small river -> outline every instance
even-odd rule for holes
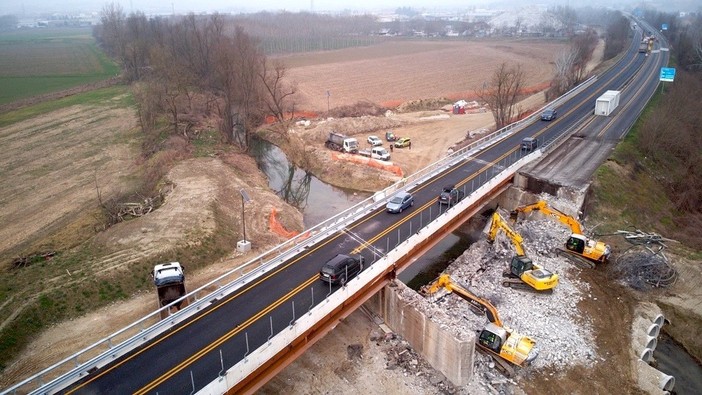
[[[321,181],[310,173],[291,164],[282,150],[276,146],[264,140],[256,139],[252,141],[251,150],[261,170],[267,175],[269,182],[269,187],[290,204],[302,210],[305,229],[314,226],[371,196],[368,192],[359,192],[332,186]],[[399,275],[399,279],[413,288],[417,289],[428,282],[436,278],[448,265],[452,261],[469,247],[473,240],[468,231],[460,229],[446,237],[412,265]]]
[[[269,182],[269,187],[288,203],[302,210],[304,223],[306,230],[368,198],[372,194],[365,192],[359,192],[337,187],[324,183],[310,173],[291,164],[282,150],[273,144],[261,139],[254,139],[251,143],[251,151],[255,158],[260,169],[267,175]]]
[[[681,394],[702,394],[702,365],[690,355],[686,351],[685,349],[672,338],[662,331],[658,339],[657,347],[654,352],[654,357],[658,364],[657,368],[663,372],[675,377],[674,393]]]

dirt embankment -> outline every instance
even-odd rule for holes
[[[174,166],[163,180],[172,186],[161,207],[145,216],[118,224],[100,232],[93,226],[98,224],[96,182],[104,200],[131,190],[139,173],[134,149],[139,147],[133,109],[75,106],[0,129],[0,140],[8,153],[0,161],[4,170],[0,178],[0,200],[5,202],[0,209],[1,251],[9,257],[12,252],[46,246],[63,253],[75,245],[90,244],[91,254],[69,269],[58,268],[51,274],[51,263],[13,269],[5,278],[5,289],[9,289],[7,281],[13,281],[11,293],[5,292],[0,309],[3,324],[17,315],[43,293],[61,285],[81,288],[81,282],[96,283],[123,275],[132,278],[148,277],[148,273],[133,272],[132,268],[135,263],[173,259],[171,252],[177,249],[200,248],[203,241],[215,238],[214,232],[225,232],[232,241],[242,238],[242,214],[240,189],[246,190],[252,201],[245,206],[247,240],[252,242],[254,250],[244,256],[235,252],[235,244],[211,247],[223,249],[225,258],[200,268],[186,263],[188,289],[194,289],[285,240],[269,230],[269,218],[273,208],[278,210],[277,218],[288,230],[303,230],[302,214],[279,199],[268,187],[267,180],[250,156],[231,152],[214,157],[192,158]],[[125,326],[153,310],[156,304],[155,293],[147,291],[111,306],[56,325],[42,333],[13,361],[9,362],[0,379],[0,387],[4,388],[64,358]]]

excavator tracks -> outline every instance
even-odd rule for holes
[[[511,288],[522,291],[528,291],[532,293],[539,294],[553,294],[553,289],[544,290],[540,291],[533,288],[519,279],[513,278],[504,278],[502,281],[502,286],[507,288]]]
[[[515,376],[515,370],[513,365],[501,357],[496,353],[488,348],[476,343],[477,349],[484,354],[490,356],[495,363],[495,368],[501,373],[507,377],[510,378]]]
[[[555,251],[558,256],[564,256],[569,260],[576,266],[583,269],[595,269],[595,263],[583,257],[565,249],[561,248],[555,248]]]
[[[503,274],[502,285],[503,287],[517,289],[515,290],[527,291],[538,294],[553,294],[553,288],[546,290],[542,290],[540,291],[533,288],[519,278],[511,274],[510,270],[504,270],[502,276]]]

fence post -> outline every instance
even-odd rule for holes
[[[289,324],[289,327],[292,327],[295,321],[295,304],[293,299],[292,304],[292,315],[293,315],[292,319]]]
[[[311,293],[312,299],[310,307],[308,311],[308,312],[311,316],[311,311],[314,306],[314,289],[315,288],[311,287]]]
[[[270,334],[267,339],[268,344],[270,345],[271,341],[272,338],[274,334],[273,333],[273,329],[272,316],[269,316],[270,328]]]

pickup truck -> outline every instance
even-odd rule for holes
[[[386,161],[390,161],[390,155],[386,149],[382,147],[374,147],[370,149],[364,149],[359,151],[359,154],[365,156],[372,158]]]

